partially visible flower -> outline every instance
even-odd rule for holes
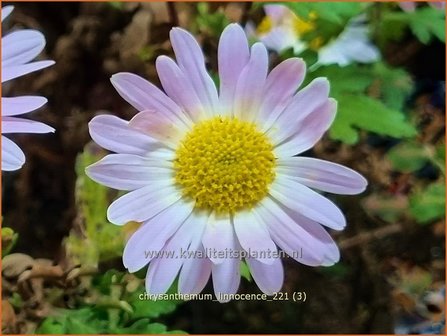
[[[296,16],[290,9],[283,5],[275,5],[266,5],[263,7],[266,15],[262,21],[256,28],[252,22],[247,23],[245,30],[249,37],[255,37],[265,44],[268,49],[273,50],[279,53],[287,49],[292,48],[295,54],[299,54],[307,48],[306,43],[300,39],[301,35],[314,29],[314,24],[310,21],[305,21]]]
[[[413,1],[398,1],[398,5],[402,8],[401,9],[407,12],[411,12],[415,11],[416,7],[418,4],[417,2]],[[442,1],[431,1],[427,2],[429,5],[436,9],[443,10],[445,9],[445,2],[444,0]]]
[[[367,63],[377,62],[380,58],[380,52],[377,47],[370,42],[369,35],[369,27],[363,23],[363,17],[361,16],[351,20],[339,36],[322,47],[318,51],[318,63],[323,65],[336,64],[340,66],[345,66],[351,64],[352,62]]]
[[[368,182],[358,173],[346,167],[319,159],[295,156],[313,147],[323,135],[335,118],[337,102],[329,96],[329,83],[326,78],[317,78],[304,88],[298,90],[305,78],[306,66],[300,58],[289,58],[268,72],[268,53],[263,43],[255,43],[250,49],[244,30],[235,23],[225,28],[220,38],[218,49],[219,93],[205,66],[204,55],[195,38],[184,29],[173,28],[170,37],[177,61],[163,55],[156,59],[156,69],[165,92],[139,76],[129,73],[117,73],[110,79],[120,95],[139,111],[130,122],[111,115],[98,115],[88,124],[93,141],[113,153],[87,168],[87,174],[94,180],[111,188],[129,191],[110,205],[106,214],[110,222],[119,225],[132,221],[143,223],[128,240],[123,253],[123,264],[132,273],[149,264],[146,280],[146,290],[154,294],[166,292],[179,274],[178,291],[184,294],[200,293],[212,274],[214,290],[220,301],[229,301],[222,294],[234,294],[239,288],[241,258],[245,259],[256,283],[263,292],[270,295],[282,288],[284,275],[283,266],[277,252],[277,246],[297,261],[310,266],[328,266],[338,262],[340,255],[337,246],[322,225],[337,230],[342,230],[347,223],[343,214],[329,199],[311,189],[340,194],[355,194],[363,192]]]
[[[246,31],[249,36],[255,36],[270,49],[279,52],[292,47],[296,55],[307,49],[312,49],[318,51],[318,64],[322,65],[337,64],[341,66],[345,66],[354,62],[365,63],[371,63],[380,59],[380,53],[377,47],[372,44],[369,38],[369,30],[362,16],[354,18],[348,23],[343,31],[335,38],[324,44],[321,38],[316,38],[309,43],[302,41],[302,35],[310,31],[318,29],[315,20],[315,14],[310,17],[308,21],[304,21],[298,17],[289,9],[283,5],[268,5],[264,6],[266,16],[256,30],[251,22],[247,27]]]
[[[52,65],[55,61],[41,61],[31,62],[43,49],[45,45],[45,38],[41,33],[35,30],[17,30],[2,37],[2,58],[1,62],[2,76],[2,84],[10,80],[47,67]],[[21,96],[17,97],[2,97],[1,102],[1,116],[2,134],[15,133],[43,133],[54,132],[53,128],[43,123],[15,117],[35,110],[42,106],[47,102],[46,98],[38,96]],[[12,141],[2,135],[2,156],[1,169],[5,171],[12,171],[21,168],[25,161],[25,156],[22,150]],[[13,6],[7,6],[2,8],[2,21],[13,11]]]

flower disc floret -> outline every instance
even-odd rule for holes
[[[273,152],[273,147],[268,138],[256,128],[255,124],[228,117],[216,117],[197,124],[184,138],[176,152],[176,157],[174,162],[176,183],[181,186],[184,196],[194,199],[198,208],[211,210],[221,213],[233,213],[239,210],[252,207],[267,195],[269,185],[273,182],[275,175],[274,169],[275,159]]]

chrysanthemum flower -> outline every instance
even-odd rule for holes
[[[45,45],[45,38],[41,33],[35,30],[17,30],[2,37],[2,58],[1,62],[2,72],[2,84],[10,80],[47,67],[55,63],[53,61],[39,61],[31,62],[43,49]],[[19,97],[2,97],[2,116],[1,120],[2,128],[2,134],[15,133],[43,133],[54,132],[53,128],[43,123],[15,117],[35,110],[42,106],[47,102],[46,98],[38,96],[21,96]],[[25,156],[22,150],[12,141],[2,135],[2,170],[7,171],[12,171],[21,168],[25,161]],[[13,11],[13,6],[7,6],[2,9],[2,21]]]
[[[256,30],[250,23],[246,28],[248,36],[255,36],[270,49],[277,52],[281,52],[291,47],[296,55],[309,48],[317,51],[318,55],[318,64],[322,65],[337,64],[340,66],[345,66],[354,62],[365,63],[371,63],[380,59],[380,53],[376,46],[372,44],[369,38],[369,27],[363,22],[363,17],[354,18],[348,23],[343,31],[334,39],[324,44],[319,38],[307,43],[302,40],[303,34],[317,29],[316,24],[311,17],[309,21],[304,21],[294,14],[290,9],[283,5],[264,5],[266,16]]]
[[[411,12],[415,11],[416,7],[418,4],[417,2],[413,1],[399,1],[398,4],[401,8],[403,10],[407,12]],[[445,1],[430,1],[426,3],[430,4],[429,5],[436,9],[443,10],[445,10]]]
[[[312,266],[331,265],[339,260],[339,250],[323,226],[336,230],[344,229],[345,217],[334,203],[312,189],[341,194],[357,194],[365,189],[367,182],[360,174],[341,165],[313,158],[294,156],[313,147],[332,123],[336,112],[336,101],[329,97],[329,82],[324,78],[317,78],[297,93],[306,73],[304,61],[297,58],[287,59],[268,73],[268,55],[264,44],[256,43],[250,49],[243,29],[238,24],[231,24],[223,31],[218,48],[219,92],[207,71],[201,48],[192,35],[180,28],[173,28],[170,37],[177,61],[161,55],[155,63],[165,93],[139,76],[129,73],[118,73],[110,79],[120,95],[140,112],[129,122],[110,115],[99,115],[89,123],[90,133],[95,142],[104,148],[114,152],[88,168],[87,173],[94,180],[112,188],[129,191],[110,205],[107,214],[109,221],[120,226],[131,221],[142,222],[141,226],[128,241],[123,254],[123,263],[132,273],[150,263],[145,286],[150,293],[164,293],[179,273],[178,291],[185,294],[200,293],[212,273],[215,294],[223,301],[221,293],[231,294],[237,291],[240,280],[240,252],[250,252],[245,259],[256,282],[262,291],[269,294],[279,291],[283,282],[283,266],[277,254],[277,246],[301,263]]]

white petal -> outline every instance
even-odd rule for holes
[[[227,297],[222,297],[222,294],[234,294],[237,292],[240,282],[240,259],[236,258],[227,258],[221,264],[212,264],[212,272],[213,286],[216,297],[221,303],[230,301]]]
[[[354,170],[338,164],[327,161],[312,158],[302,157],[291,157],[277,160],[277,173],[283,176],[294,180],[309,187],[318,189],[323,191],[340,194],[357,194],[363,192],[367,186],[367,182],[365,178]]]
[[[2,21],[8,17],[10,15],[14,8],[14,6],[5,6],[1,8],[1,21]]]
[[[196,235],[202,235],[205,223],[196,223],[196,218],[192,213],[169,240],[160,252],[160,256],[156,258],[150,263],[146,279],[146,288],[149,293],[158,294],[165,293],[170,287],[174,281],[182,265],[188,258],[183,257],[184,251],[186,251],[192,240]]]
[[[30,112],[35,110],[41,107],[48,102],[45,97],[33,96],[21,96],[19,97],[12,97],[14,98],[6,97],[1,97],[1,108],[2,116],[11,116],[18,115]]]
[[[185,221],[191,213],[193,209],[193,204],[180,201],[166,208],[156,216],[142,225],[130,238],[127,243],[123,252],[123,261],[124,265],[130,272],[134,272],[142,268],[153,259],[157,257],[157,253],[162,249],[166,242],[177,230]]]
[[[273,264],[277,250],[276,246],[272,240],[268,231],[263,222],[256,217],[252,210],[249,210],[236,213],[233,220],[235,231],[240,244],[244,250],[250,252],[252,258],[267,264]]]
[[[2,131],[3,134],[10,133],[47,133],[54,132],[55,129],[43,123],[26,119],[13,117],[3,117],[1,121]]]
[[[247,38],[242,28],[237,24],[230,24],[223,31],[219,41],[218,52],[218,65],[220,84],[220,93],[219,97],[221,106],[221,114],[226,115],[231,115],[236,87],[238,80],[243,69],[249,61],[250,53]]]
[[[180,68],[189,79],[202,105],[207,112],[211,114],[216,114],[218,103],[217,89],[212,79],[206,70],[204,57],[201,48],[194,37],[188,32],[180,28],[173,28],[170,33],[170,38],[176,57],[177,62]]]
[[[10,80],[27,74],[32,72],[37,71],[50,66],[54,64],[54,61],[38,61],[34,62],[20,65],[9,66],[9,67],[2,68],[2,83]]]
[[[206,256],[202,243],[202,239],[205,228],[208,221],[209,215],[204,212],[194,211],[190,217],[201,230],[192,237],[191,243],[188,249],[188,258],[185,260],[180,273],[178,285],[178,289],[179,293],[188,294],[196,294],[201,292],[207,283],[211,273],[211,261]]]
[[[159,160],[155,161],[140,156],[129,154],[111,154],[92,165],[86,168],[86,173],[91,179],[108,187],[120,190],[135,190],[146,186],[158,181],[163,181],[166,183],[173,180],[173,173],[171,168],[171,164],[166,161]]]
[[[126,154],[132,154],[144,156],[150,151],[160,146],[160,143],[146,134],[142,133],[142,132],[130,127],[128,122],[115,116],[109,115],[100,115],[95,117],[90,121],[89,126],[90,135],[95,142],[104,148],[114,152]]]
[[[261,128],[263,132],[267,130],[272,126],[272,124],[289,104],[292,97],[305,78],[306,66],[303,60],[298,58],[289,58],[278,65],[270,72],[266,80],[264,91],[264,95],[260,109],[260,113],[259,117],[262,122]]]
[[[154,85],[141,77],[131,73],[123,73],[125,72],[113,75],[110,80],[117,91],[125,100],[139,111],[152,110],[163,115],[178,127],[188,127],[192,124],[190,119],[188,117],[175,102]]]
[[[2,165],[1,169],[4,171],[12,171],[17,170],[21,168],[25,162],[25,156],[23,152],[14,142],[3,136],[1,137],[2,147]]]
[[[156,61],[156,67],[162,85],[165,91],[189,116],[195,123],[205,117],[212,115],[206,111],[195,91],[190,80],[186,76],[183,72],[171,58],[164,56],[159,56]]]
[[[171,181],[153,181],[150,185],[130,192],[114,201],[109,207],[107,211],[107,217],[109,221],[117,225],[123,225],[130,221],[142,222],[150,219],[180,199],[181,195],[173,185]]]
[[[328,98],[330,84],[326,78],[316,78],[311,83],[301,90],[290,100],[289,104],[279,116],[273,126],[268,132],[269,136],[271,136],[275,145],[280,143],[296,132],[297,128],[304,119],[317,112],[315,111],[327,102]]]
[[[238,80],[234,97],[233,114],[238,118],[248,121],[254,121],[259,113],[259,110],[261,102],[268,69],[268,54],[264,45],[260,43],[256,43],[252,46],[251,51],[250,60],[244,68]]]
[[[232,224],[231,224],[229,216],[219,217],[213,214],[210,218],[205,230],[202,241],[204,248],[208,255],[210,260],[214,263],[222,263],[226,258],[226,254],[225,249],[232,249],[235,243],[235,236]]]
[[[335,230],[341,230],[345,227],[346,223],[345,217],[338,207],[333,202],[305,186],[291,180],[277,177],[271,186],[270,193],[273,197],[283,204],[288,208],[298,212],[304,216]]]
[[[44,48],[45,44],[45,39],[42,33],[35,30],[24,29],[26,30],[19,30],[8,34],[2,38],[2,68],[5,68],[9,66],[24,64],[32,60],[40,54]]]
[[[274,261],[271,265],[267,265],[252,258],[247,258],[246,260],[248,265],[250,269],[250,272],[261,291],[268,295],[272,295],[277,292],[281,290],[284,280],[284,271],[281,259],[279,258],[274,259]]]
[[[279,158],[289,157],[303,152],[313,147],[321,138],[331,125],[335,118],[337,107],[337,102],[330,97],[327,102],[322,106],[316,109],[296,126],[295,133],[278,146],[274,148],[275,155]]]

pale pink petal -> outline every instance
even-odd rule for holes
[[[160,147],[160,143],[146,134],[130,127],[128,122],[115,116],[109,115],[99,115],[92,119],[89,124],[89,131],[93,140],[102,147],[108,150],[119,153],[128,154],[134,154],[143,156],[153,149]]]
[[[212,262],[208,258],[202,257],[204,258],[191,258],[185,261],[180,272],[179,281],[179,293],[186,294],[197,294],[201,292],[206,285],[209,279],[211,272]],[[196,250],[188,250],[190,251],[194,251],[199,254],[205,255],[205,252],[201,243]]]
[[[295,133],[274,149],[275,155],[279,158],[289,157],[303,152],[313,147],[321,138],[331,125],[335,118],[337,107],[337,103],[334,99],[330,98],[324,105],[317,109],[303,120],[296,128]]]
[[[173,28],[170,33],[170,39],[179,67],[190,81],[202,105],[207,112],[211,114],[217,114],[218,102],[218,96],[216,87],[212,79],[208,73],[205,66],[205,60],[201,48],[194,37],[188,32],[180,28]]]
[[[114,75],[110,78],[112,84],[121,96],[130,104],[139,111],[149,110],[153,110],[163,115],[172,122],[178,125],[179,123],[185,126],[191,125],[191,121],[188,117],[175,102],[154,85],[141,77],[131,73],[122,72]]]
[[[196,218],[192,213],[169,240],[159,253],[161,254],[152,261],[149,266],[146,279],[146,288],[147,292],[155,294],[161,294],[166,292],[170,287],[174,281],[180,269],[187,258],[182,255],[188,248],[193,237],[202,234],[205,222],[201,227],[195,220]]]
[[[334,264],[339,261],[340,257],[340,252],[336,244],[332,238],[324,228],[319,224],[291,210],[287,209],[283,209],[293,220],[296,224],[302,228],[309,234],[312,236],[311,241],[318,241],[318,244],[314,244],[314,249],[318,247],[323,254],[323,259],[322,266],[330,266]],[[309,250],[306,250],[302,253],[307,254]]]
[[[406,11],[407,12],[413,12],[416,8],[417,3],[413,1],[398,1],[398,3],[402,10]]]
[[[245,251],[250,251],[253,259],[255,259],[267,264],[272,264],[275,259],[275,255],[277,251],[276,246],[270,237],[270,235],[264,223],[256,217],[252,210],[247,210],[235,214],[233,219],[234,229],[240,244]]]
[[[305,186],[292,180],[277,177],[271,186],[270,193],[273,197],[289,209],[295,210],[304,216],[335,230],[341,230],[345,227],[346,223],[345,217],[338,207],[333,202]]]
[[[14,6],[5,6],[1,8],[1,21],[2,21],[8,17],[10,15],[14,8]]]
[[[298,125],[310,115],[317,113],[316,110],[325,104],[328,100],[329,88],[329,81],[325,78],[317,78],[311,82],[308,86],[298,92],[289,102],[289,104],[279,116],[274,125],[267,133],[272,137],[275,145],[280,143],[296,132]]]
[[[290,9],[283,5],[269,4],[268,5],[264,5],[263,8],[267,16],[271,19],[273,24],[275,25],[279,23],[287,16],[291,15],[295,15]]]
[[[194,122],[196,122],[207,116],[212,115],[206,111],[195,91],[190,80],[171,58],[164,56],[159,56],[156,61],[156,67],[162,85],[165,91],[188,115]]]
[[[270,50],[280,53],[285,50],[289,48],[294,48],[294,53],[297,54],[301,52],[305,48],[305,44],[299,40],[294,31],[293,32],[293,27],[283,26],[275,26],[267,33],[263,35],[259,38],[262,43]]]
[[[180,125],[173,123],[163,115],[153,110],[139,112],[129,121],[129,127],[133,128],[143,133],[147,134],[153,138],[158,140],[176,151],[179,142],[183,137],[187,130]]]
[[[54,61],[39,61],[25,64],[11,66],[2,68],[2,83],[10,80],[27,74],[50,66],[54,64]]]
[[[46,43],[43,34],[35,30],[30,30],[19,30],[8,34],[2,38],[2,68],[14,65],[18,65],[26,63],[32,60],[40,54],[44,48]]]
[[[209,259],[214,263],[222,263],[226,259],[225,254],[225,249],[232,249],[235,243],[235,236],[234,232],[233,227],[228,216],[219,217],[212,215],[209,219],[209,221],[206,227],[202,240],[203,245],[207,254],[209,251]]]
[[[436,9],[440,10],[444,10],[446,6],[446,5],[445,1],[432,1],[428,2],[430,6],[431,6]]]
[[[163,181],[153,182],[145,187],[130,192],[114,201],[109,207],[107,211],[107,217],[109,221],[117,225],[123,225],[130,221],[135,221],[140,222],[148,220],[156,215],[180,199],[182,194],[172,185],[172,181]]]
[[[236,258],[226,258],[221,264],[212,264],[212,276],[214,292],[218,301],[222,303],[227,302],[232,299],[227,297],[222,297],[222,294],[235,294],[239,288],[240,280],[240,259]]]
[[[259,117],[262,122],[262,130],[265,131],[270,128],[279,115],[288,105],[292,97],[302,83],[304,79],[306,71],[306,66],[303,60],[298,58],[290,58],[282,62],[271,71],[267,77],[264,91],[264,95],[260,109],[260,113]]]
[[[279,247],[291,257],[300,263],[311,266],[319,266],[324,264],[330,254],[331,247],[326,245],[325,242],[319,240],[319,237],[314,235],[297,223],[294,218],[298,218],[295,211],[291,217],[291,212],[287,212],[285,208],[272,199],[267,196],[255,210],[261,220],[263,220],[269,231],[272,238]],[[322,227],[317,222],[312,222],[317,226]],[[300,215],[299,219],[304,218]]]
[[[242,71],[248,62],[250,55],[248,43],[247,39],[243,30],[238,24],[229,24],[224,30],[219,40],[218,53],[218,65],[220,84],[220,93],[219,97],[222,110],[220,111],[224,115],[231,115],[236,87],[239,78]]]
[[[248,121],[254,121],[258,115],[268,70],[268,54],[264,45],[260,43],[255,43],[252,47],[249,61],[242,71],[237,83],[234,98],[233,113],[235,117]]]
[[[86,168],[86,173],[91,179],[108,187],[120,190],[133,190],[141,188],[158,181],[165,181],[166,183],[173,178],[173,172],[170,163],[160,160],[155,161],[139,156],[131,154],[111,154]]]
[[[153,259],[157,257],[157,253],[161,250],[167,241],[185,221],[191,213],[193,209],[193,204],[180,201],[169,206],[150,220],[144,223],[130,238],[127,242],[123,254],[123,262],[125,267],[131,272],[137,271],[143,267]]]
[[[1,97],[1,108],[2,116],[11,116],[18,115],[30,112],[35,110],[43,106],[47,101],[46,97],[32,96],[22,96],[18,97],[12,97],[14,98],[6,97]]]
[[[43,123],[26,119],[13,117],[3,117],[1,121],[2,133],[6,134],[7,133],[47,133],[54,132],[55,129]]]
[[[22,150],[12,141],[2,135],[1,139],[2,145],[2,165],[1,169],[4,171],[12,171],[17,170],[21,168],[25,162],[25,156]]]
[[[246,261],[250,269],[250,272],[259,288],[260,288],[262,292],[268,295],[272,295],[277,292],[281,290],[284,280],[284,271],[281,259],[279,258],[274,259],[274,261],[271,265],[267,265],[252,258],[247,258]]]
[[[327,161],[312,158],[302,157],[291,157],[277,160],[276,172],[281,176],[294,180],[309,187],[332,193],[341,194],[347,194],[351,195],[360,193],[364,191],[367,185],[367,181],[362,175],[351,169],[341,165]]]

